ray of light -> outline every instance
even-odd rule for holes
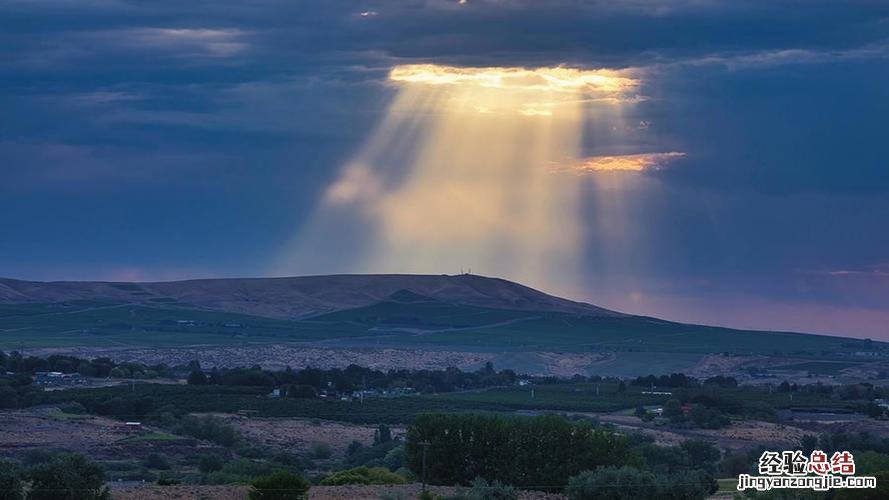
[[[293,270],[292,262],[302,263],[299,272],[454,272],[467,267],[484,274],[502,276],[555,290],[566,279],[578,274],[584,222],[580,217],[579,182],[576,176],[553,173],[552,162],[579,162],[581,134],[590,99],[600,101],[602,106],[618,106],[631,101],[639,80],[628,72],[563,68],[460,68],[431,65],[395,66],[389,76],[398,91],[381,123],[326,191],[315,215],[285,255],[286,269]],[[305,262],[320,263],[320,267],[307,268]],[[339,265],[325,267],[325,259]]]

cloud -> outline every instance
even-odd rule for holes
[[[660,169],[669,163],[685,156],[686,153],[672,151],[672,152],[593,156],[583,158],[564,164],[555,165],[553,170],[559,172],[571,172],[579,174],[586,174],[600,172],[641,172],[652,169]]]
[[[171,52],[183,57],[230,57],[238,54],[247,49],[249,45],[246,40],[249,33],[239,29],[178,28],[167,28],[145,27],[98,33],[96,36],[118,38],[121,44],[137,49],[144,49]]]
[[[842,278],[846,277],[877,278],[889,278],[889,264],[879,264],[861,268],[812,270],[800,271],[801,274],[832,277]]]

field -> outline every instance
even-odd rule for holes
[[[317,444],[322,443],[329,446],[335,459],[341,459],[345,457],[349,445],[355,441],[367,446],[373,443],[376,427],[372,425],[349,424],[318,419],[296,418],[268,418],[221,414],[213,414],[229,423],[252,443],[268,451],[305,452]],[[404,436],[404,427],[393,427],[392,432],[393,438]]]
[[[366,398],[363,402],[314,399],[270,398],[266,396],[268,390],[256,387],[192,386],[138,384],[134,387],[109,387],[89,389],[75,389],[45,393],[42,401],[48,405],[74,400],[103,414],[124,418],[143,418],[162,407],[173,407],[186,412],[235,414],[249,411],[254,417],[273,418],[305,418],[364,424],[388,423],[397,424],[409,422],[416,415],[428,412],[506,412],[603,413],[661,404],[673,396],[641,394],[644,388],[630,386],[623,392],[619,392],[616,383],[599,383],[537,385],[525,387],[507,387],[465,392],[383,398]],[[850,403],[815,394],[770,393],[750,388],[712,390],[701,392],[730,402],[738,408],[758,402],[776,408],[848,408]],[[691,389],[677,389],[673,391],[677,398]]]
[[[241,500],[247,497],[249,488],[245,486],[190,486],[139,486],[115,491],[111,497],[115,500],[157,500],[173,498],[184,498],[200,500]],[[308,500],[377,500],[381,498],[402,498],[406,499],[417,498],[422,489],[420,483],[394,486],[365,486],[359,485],[337,486],[315,486],[310,489]],[[521,500],[556,500],[565,499],[562,495],[528,491],[521,491],[517,497]],[[428,491],[443,497],[453,495],[456,489],[452,487],[429,486]]]

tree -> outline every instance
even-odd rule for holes
[[[721,451],[711,443],[703,440],[691,439],[681,443],[680,448],[685,451],[689,458],[691,468],[696,469],[706,469],[715,472],[716,466],[722,457]]]
[[[406,484],[405,478],[382,467],[369,468],[365,466],[361,466],[355,468],[339,471],[332,474],[321,481],[320,485],[330,486],[356,484],[375,485]]]
[[[249,497],[250,500],[300,500],[306,498],[308,492],[310,488],[310,483],[305,479],[292,473],[285,471],[278,471],[269,475],[263,476],[252,482]]]
[[[289,388],[286,394],[287,398],[302,398],[306,399],[313,398],[317,397],[317,392],[315,388],[309,385],[296,384],[289,387]]]
[[[16,463],[8,460],[0,460],[0,500],[19,500],[24,499],[22,475],[21,471]]]
[[[724,427],[730,425],[730,420],[718,410],[714,408],[708,408],[697,404],[692,410],[690,414],[691,419],[698,427],[706,429],[715,429]]]
[[[149,453],[144,460],[144,464],[148,469],[164,470],[168,470],[171,468],[168,460],[166,456],[158,453]]]
[[[348,445],[346,452],[346,456],[350,456],[361,450],[364,446],[360,441],[354,440]]]
[[[380,424],[374,435],[374,444],[386,443],[392,440],[391,429],[385,424]]]
[[[592,471],[586,471],[569,479],[566,494],[570,500],[641,500],[657,498],[657,478],[652,473],[629,467],[607,467]]]
[[[689,470],[673,474],[655,474],[630,467],[607,467],[592,471],[587,471],[571,478],[566,489],[569,500],[703,500],[717,491],[718,485],[714,478],[704,471],[696,470]]]
[[[419,476],[423,474],[425,453],[426,477],[431,484],[466,485],[478,477],[490,480],[496,479],[515,486],[562,487],[571,475],[603,465],[622,465],[627,457],[626,439],[608,430],[594,427],[588,422],[573,422],[558,416],[526,417],[510,417],[480,414],[427,414],[416,417],[408,428],[405,446],[410,470]]]
[[[55,457],[47,463],[35,467],[28,472],[31,480],[31,488],[27,496],[28,500],[110,500],[110,491],[104,486],[105,480],[104,472],[100,466],[89,461],[80,454],[62,454]]]
[[[670,399],[664,404],[663,411],[663,416],[668,419],[672,422],[681,422],[684,418],[681,402],[675,399]]]
[[[207,376],[203,372],[199,370],[193,370],[189,375],[187,381],[188,385],[206,385],[208,382]]]

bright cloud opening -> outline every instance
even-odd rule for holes
[[[572,171],[576,173],[611,172],[641,172],[646,170],[663,168],[666,164],[677,159],[684,157],[686,153],[678,152],[665,152],[661,153],[649,153],[607,156],[595,156],[583,158],[571,162],[567,165],[556,165],[555,171]]]

